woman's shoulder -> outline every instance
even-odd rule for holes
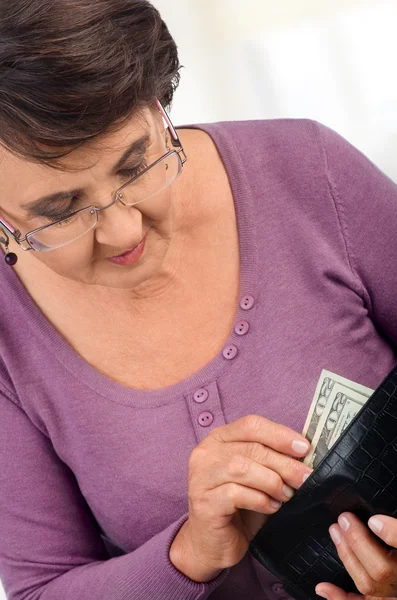
[[[311,119],[282,118],[276,119],[222,121],[211,123],[201,123],[188,127],[195,127],[203,130],[210,135],[220,151],[230,172],[241,166],[244,170],[248,179],[260,186],[267,186],[275,182],[283,181],[285,186],[291,184],[293,189],[299,189],[313,184],[313,176],[323,176],[326,170],[327,160],[323,139],[332,134],[339,138],[341,137],[323,124]]]
[[[341,177],[351,179],[353,173],[359,180],[364,172],[373,171],[380,180],[387,178],[367,155],[340,133],[331,127],[313,119],[303,118],[281,118],[273,119],[224,121],[195,125],[210,134],[229,162],[240,160],[251,179],[258,180],[282,177],[286,184],[310,186],[314,184],[317,177],[336,180]]]
[[[251,165],[255,170],[262,165],[265,158],[267,169],[285,170],[286,166],[292,168],[295,163],[298,170],[304,163],[307,167],[310,163],[316,168],[323,168],[326,161],[324,149],[324,139],[346,141],[333,130],[317,121],[305,118],[281,118],[275,119],[220,121],[211,123],[199,123],[185,127],[202,129],[208,133],[226,156],[231,158],[238,153],[247,168]],[[264,171],[259,168],[258,175]]]
[[[319,129],[323,128],[327,129],[326,126],[314,120],[305,118],[278,118],[276,119],[237,120],[210,122],[183,126],[181,128],[198,128],[216,135],[226,134],[233,135],[236,142],[249,143],[253,141],[271,144],[276,144],[289,139],[292,145],[298,145],[303,138],[312,138],[315,140],[319,134]]]

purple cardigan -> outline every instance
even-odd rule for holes
[[[235,600],[279,600],[287,597],[280,583],[247,554],[241,562],[209,583],[197,583],[182,575],[168,559],[169,547],[187,515],[187,473],[189,453],[212,429],[254,412],[301,431],[322,369],[326,369],[374,389],[394,365],[397,327],[397,187],[361,153],[333,131],[311,120],[283,119],[191,125],[209,133],[218,148],[230,178],[238,221],[241,267],[240,296],[233,328],[224,350],[191,377],[158,391],[138,391],[113,382],[82,359],[42,314],[13,271],[0,259],[0,424],[0,576],[9,600]]]

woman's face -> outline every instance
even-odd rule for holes
[[[91,205],[106,206],[111,202],[114,192],[131,178],[131,170],[140,165],[144,161],[149,165],[166,153],[164,126],[159,112],[145,109],[139,117],[133,117],[122,129],[86,145],[62,159],[62,163],[68,170],[62,171],[30,162],[17,157],[2,148],[0,152],[0,215],[23,234],[52,222],[51,215],[63,215],[72,204],[74,211]],[[130,289],[156,276],[166,256],[172,236],[175,216],[173,203],[174,183],[161,192],[133,206],[124,206],[119,202],[99,213],[96,227],[74,242],[48,252],[22,251],[15,242],[10,240],[10,250],[17,253],[20,264],[38,260],[59,275],[81,283],[121,289]],[[127,266],[112,263],[108,259],[123,253],[139,244],[146,234],[146,240],[144,252],[139,261]],[[150,139],[135,156],[128,157],[122,166],[114,167],[131,144],[146,134]],[[72,192],[71,196],[61,200],[52,201],[35,209],[22,206],[36,201],[42,197],[61,192]]]

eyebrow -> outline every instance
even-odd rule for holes
[[[21,207],[27,212],[31,214],[39,214],[47,209],[51,204],[61,200],[69,199],[83,193],[84,189],[75,189],[70,191],[63,191],[40,197],[39,199],[22,204]],[[150,139],[150,134],[146,134],[131,143],[131,144],[124,152],[116,164],[114,165],[113,170],[116,171],[122,167],[128,158],[132,158],[136,160],[142,157],[147,148],[147,144]]]

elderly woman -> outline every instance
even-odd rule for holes
[[[1,290],[0,391],[0,576],[9,600],[129,600],[278,599],[286,596],[281,584],[248,553],[248,542],[312,470],[299,460],[310,451],[301,430],[323,367],[374,389],[395,363],[397,259],[397,187],[357,150],[330,129],[310,120],[226,122],[173,127],[167,113],[180,77],[176,45],[158,12],[147,0],[2,0],[0,20],[0,162]],[[384,552],[380,537],[397,546],[397,520],[378,515],[379,535],[347,513],[331,530],[340,555],[362,594],[397,596],[396,558]],[[345,600],[345,592],[325,582],[316,589],[331,600]]]

